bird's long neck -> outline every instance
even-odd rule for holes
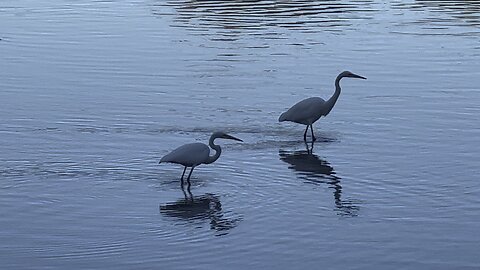
[[[210,138],[209,142],[209,146],[216,151],[214,155],[213,156],[209,156],[208,161],[205,163],[208,164],[215,162],[220,156],[221,154],[221,147],[218,145],[214,144],[214,140],[218,137],[216,137],[212,135]]]
[[[333,108],[338,99],[341,92],[340,81],[343,77],[344,76],[338,75],[335,81],[335,91],[333,95],[328,99],[326,103],[326,107],[325,116],[329,114],[329,113]]]

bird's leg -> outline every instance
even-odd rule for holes
[[[316,139],[314,135],[313,129],[313,125],[311,124],[310,126],[312,138],[312,142],[316,141]]]
[[[185,172],[186,172],[187,167],[185,166],[183,171],[181,179],[183,180]]]
[[[181,181],[181,186],[183,189],[184,180],[183,180],[185,172],[186,172],[187,167],[185,166],[182,174]]]
[[[182,184],[181,188],[184,195],[186,201],[190,198],[188,197],[184,187]]]
[[[193,165],[192,168],[187,178],[187,181],[190,185],[190,178],[192,173],[194,169]]]
[[[306,141],[306,137],[309,126],[310,125],[307,125],[304,133],[304,141]]]

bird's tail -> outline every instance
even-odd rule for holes
[[[286,121],[286,113],[282,113],[279,118],[278,121],[281,122]]]
[[[158,164],[161,164],[163,161],[163,163],[168,162],[167,157],[169,155],[165,155],[167,156],[162,157]]]

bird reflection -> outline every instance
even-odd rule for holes
[[[184,194],[184,199],[181,199],[174,202],[159,206],[159,210],[161,214],[167,217],[173,218],[190,223],[196,223],[199,221],[209,221],[211,230],[215,230],[217,235],[223,235],[227,234],[229,230],[237,226],[237,223],[242,219],[238,218],[233,218],[235,219],[225,217],[219,197],[213,194],[208,193],[200,196],[194,196],[190,190],[190,185],[188,185],[186,190],[183,186],[182,190]]]
[[[345,216],[358,216],[359,207],[354,201],[346,199],[342,199],[342,193],[341,178],[337,176],[332,166],[327,161],[322,159],[313,153],[314,142],[310,143],[305,142],[306,150],[292,151],[279,150],[280,160],[290,164],[289,168],[295,171],[301,179],[308,183],[319,185],[324,184],[328,184],[333,190],[335,209],[338,215]]]

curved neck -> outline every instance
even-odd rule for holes
[[[220,156],[221,154],[221,147],[218,145],[214,144],[214,139],[215,141],[216,137],[212,135],[209,140],[209,146],[216,151],[214,155],[213,156],[209,156],[208,161],[205,163],[208,164],[215,162]]]
[[[333,95],[328,99],[326,103],[326,107],[325,116],[329,114],[329,113],[333,108],[338,99],[341,92],[340,81],[343,77],[344,76],[338,75],[335,81],[335,91]]]

